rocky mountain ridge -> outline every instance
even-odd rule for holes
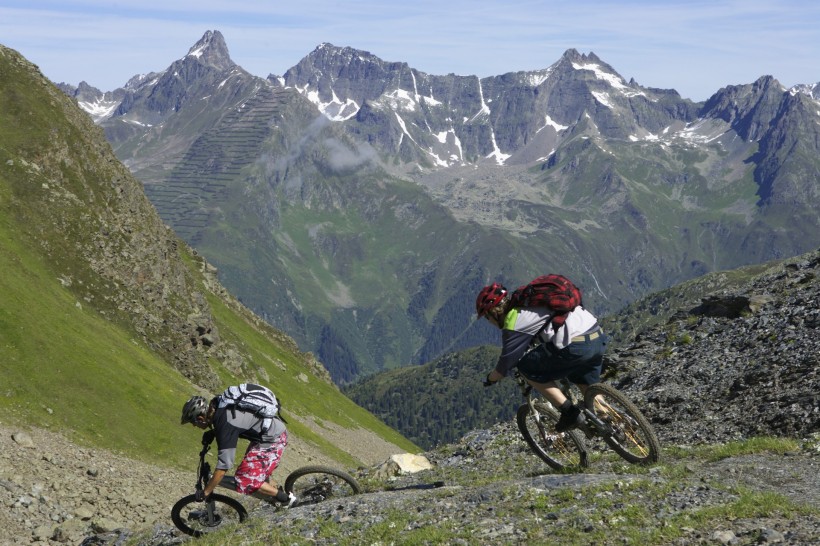
[[[553,267],[579,281],[598,313],[614,312],[642,295],[708,272],[800,254],[819,245],[820,218],[813,204],[819,196],[818,107],[809,85],[788,90],[767,75],[748,85],[726,86],[704,103],[692,103],[671,90],[659,90],[626,80],[597,55],[569,50],[549,68],[485,78],[427,75],[401,62],[386,62],[367,52],[323,43],[282,76],[254,77],[232,63],[220,33],[210,30],[186,55],[152,77],[134,78],[114,114],[99,121],[119,158],[136,174],[165,222],[218,268],[219,281],[256,313],[292,335],[303,350],[315,352],[339,385],[383,369],[430,361],[447,352],[490,341],[490,333],[471,322],[468,302],[482,285],[495,278],[517,285]]]

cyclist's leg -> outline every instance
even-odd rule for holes
[[[526,381],[557,408],[562,407],[568,400],[558,382],[572,372],[575,368],[577,357],[568,354],[567,348],[560,350],[548,343],[542,345],[526,354],[517,365],[519,371]]]
[[[278,484],[267,482],[271,475],[278,465],[287,442],[287,433],[283,432],[271,446],[263,448],[256,443],[251,443],[234,476],[237,492],[244,494],[251,494],[256,492],[275,497],[279,491]]]
[[[538,383],[524,376],[526,382],[539,392],[557,408],[561,406],[567,399],[562,390],[556,381],[550,381],[546,383]]]

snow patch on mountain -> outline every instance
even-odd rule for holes
[[[192,57],[201,58],[209,44],[207,43],[203,43],[196,47],[191,49],[187,55]]]
[[[396,109],[406,111],[415,111],[417,106],[417,102],[408,91],[399,88],[389,93],[383,95],[384,99],[392,109]]]
[[[560,132],[569,128],[569,126],[560,124],[555,121],[547,114],[545,117],[545,123],[543,126],[536,130],[536,134],[540,132],[544,129],[548,127],[555,128],[556,132]]]
[[[592,71],[597,79],[603,80],[613,87],[620,90],[629,90],[628,86],[624,84],[622,78],[619,76],[603,70],[601,66],[597,64],[591,63],[584,64],[572,63],[572,67],[577,70],[581,70]]]
[[[608,94],[603,92],[595,91],[591,91],[592,94],[599,103],[609,108],[614,110],[616,108],[612,103]]]
[[[350,99],[343,101],[339,99],[334,90],[332,93],[332,100],[324,102],[320,99],[318,90],[311,90],[307,85],[303,88],[295,87],[298,91],[315,104],[322,114],[332,121],[344,121],[353,117],[359,111],[360,107],[354,100]]]
[[[86,101],[78,101],[79,107],[90,115],[95,123],[98,123],[103,120],[111,117],[120,104],[120,100],[106,100],[103,96],[92,102]]]
[[[791,95],[803,94],[811,98],[816,101],[820,101],[820,82],[813,84],[799,84],[792,87],[788,90]]]
[[[553,66],[545,70],[526,73],[523,79],[523,83],[527,84],[533,87],[538,87],[548,79],[553,69]]]

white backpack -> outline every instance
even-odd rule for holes
[[[219,398],[218,408],[230,408],[250,412],[263,419],[262,432],[266,432],[271,427],[273,418],[281,418],[279,414],[280,405],[274,393],[266,387],[250,383],[246,383],[236,386],[232,386],[225,390]]]

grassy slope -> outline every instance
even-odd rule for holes
[[[181,428],[178,421],[181,404],[196,390],[170,363],[151,350],[126,321],[114,320],[106,290],[118,290],[110,281],[95,277],[87,262],[90,234],[101,228],[92,206],[71,217],[73,203],[103,204],[94,200],[94,183],[105,189],[111,182],[109,150],[102,137],[73,122],[80,114],[40,74],[10,51],[0,48],[0,124],[4,129],[0,137],[0,295],[0,409],[21,427],[40,426],[62,431],[73,440],[120,451],[140,459],[163,464],[189,464],[191,446],[200,434],[191,427]],[[347,428],[361,427],[409,451],[417,448],[316,376],[306,358],[287,337],[259,324],[242,308],[211,294],[209,304],[221,336],[241,347],[252,374],[269,378],[290,410],[320,422],[332,422]],[[356,462],[293,419],[290,426],[294,434],[317,445],[317,450],[347,465]],[[209,362],[224,383],[247,379],[238,377],[212,357]],[[198,263],[182,250],[168,260],[181,262],[199,279]],[[62,149],[53,145],[63,140],[70,144]]]
[[[16,240],[6,215],[0,222],[0,293],[6,294],[0,304],[0,366],[4,376],[0,408],[26,424],[68,431],[73,439],[117,450],[154,462],[188,463],[190,447],[200,433],[190,428],[180,429],[178,422],[179,406],[193,392],[189,382],[124,329],[109,322],[88,305],[82,305],[37,255]],[[348,428],[363,427],[410,451],[416,448],[372,415],[339,394],[334,387],[315,377],[291,348],[276,345],[215,297],[210,302],[223,335],[233,337],[245,345],[252,359],[267,371],[272,383],[281,394],[286,411],[315,416]],[[351,457],[332,446],[294,419],[289,424],[293,434],[318,445],[320,449],[346,464],[354,463]],[[241,380],[222,367],[219,374],[225,383]],[[301,375],[309,377],[308,384],[297,378]],[[273,359],[286,364],[282,370]]]
[[[107,321],[91,307],[81,305],[39,257],[17,239],[5,213],[0,223],[0,293],[4,294],[0,307],[0,366],[3,378],[0,408],[22,423],[65,431],[73,440],[123,451],[155,462],[168,461],[175,463],[182,460],[178,413],[181,400],[190,395],[190,384],[125,330]]]

